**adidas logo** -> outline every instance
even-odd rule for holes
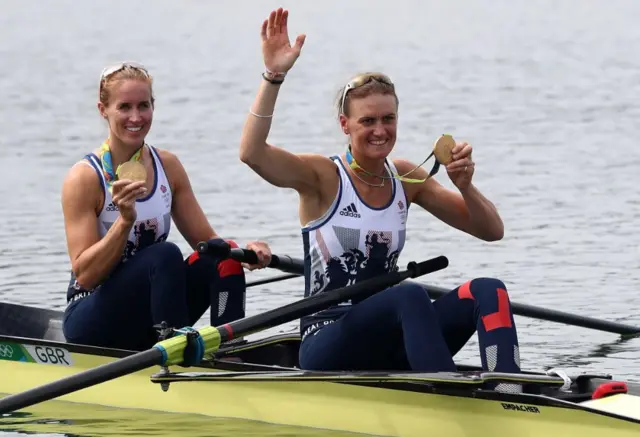
[[[112,202],[111,201],[107,207],[106,206],[106,211],[118,211],[118,207]]]
[[[360,218],[361,216],[357,211],[357,210],[354,203],[352,202],[351,204],[341,210],[339,214],[343,216],[351,217],[356,218]]]

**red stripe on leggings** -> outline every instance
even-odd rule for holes
[[[470,299],[475,300],[473,295],[472,295],[470,287],[471,281],[468,281],[459,287],[458,292],[458,298],[461,299]]]
[[[511,313],[509,307],[509,301],[507,291],[499,287],[497,290],[498,302],[498,311],[496,312],[482,317],[485,330],[487,332],[500,328],[512,328],[511,317]]]
[[[221,278],[233,275],[238,275],[243,273],[243,269],[241,263],[235,260],[230,259],[226,259],[218,263],[218,271]]]
[[[193,252],[188,258],[188,265],[190,265],[197,261],[199,258],[199,253],[197,252]]]
[[[218,263],[218,271],[221,278],[233,275],[243,274],[243,269],[241,263],[235,260],[231,259],[227,259]],[[238,244],[232,239],[225,239],[225,242],[227,242],[231,248],[239,248]]]

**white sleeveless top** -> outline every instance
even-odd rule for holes
[[[137,218],[129,233],[127,243],[122,255],[120,262],[125,262],[138,251],[155,243],[165,241],[168,237],[171,225],[172,192],[160,158],[153,146],[148,146],[152,160],[154,171],[154,180],[152,189],[146,197],[136,201]],[[101,239],[120,215],[117,206],[113,203],[111,193],[106,188],[106,182],[100,158],[92,153],[85,156],[82,162],[92,166],[98,175],[104,196],[103,206],[98,217],[98,229]],[[67,295],[67,299],[80,292],[95,291],[83,289],[77,282],[73,272]]]
[[[391,200],[383,207],[375,208],[365,203],[355,189],[350,175],[338,155],[330,158],[336,163],[339,180],[339,191],[331,206],[323,216],[309,223],[302,229],[304,257],[305,297],[311,296],[317,293],[343,287],[396,269],[397,261],[405,242],[406,225],[408,214],[407,199],[401,182],[394,179],[384,181],[393,183]],[[336,320],[356,302],[346,302],[332,308],[301,319],[300,331],[303,338],[323,326]],[[386,161],[387,169],[396,170],[392,162]]]

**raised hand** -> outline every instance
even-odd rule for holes
[[[271,12],[267,20],[263,22],[261,31],[262,45],[262,49],[265,66],[268,70],[274,73],[285,73],[291,69],[299,56],[305,40],[306,35],[302,34],[298,35],[293,46],[291,46],[288,34],[288,11],[280,8]]]

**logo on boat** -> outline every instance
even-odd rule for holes
[[[39,345],[22,345],[29,354],[33,361],[37,363],[54,365],[71,366],[73,363],[70,352],[64,348]]]
[[[0,344],[0,358],[6,359],[10,359],[14,356],[14,351],[12,346],[8,344]]]
[[[537,407],[533,406],[525,405],[510,403],[501,403],[503,409],[508,410],[518,411],[532,413],[540,414],[540,410]]]

